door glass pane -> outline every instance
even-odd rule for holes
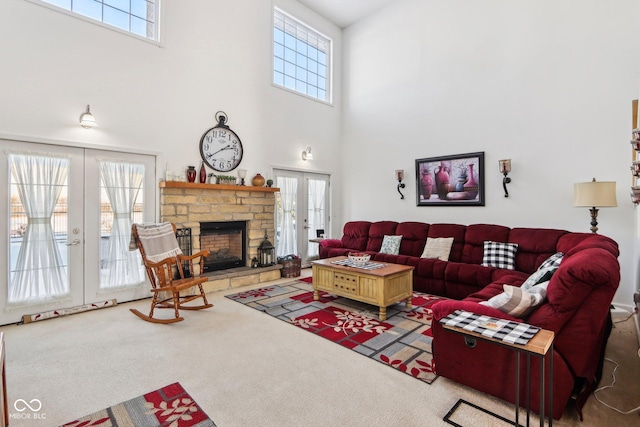
[[[126,286],[136,285],[144,281],[144,272],[139,252],[129,250],[132,222],[142,222],[143,218],[144,182],[145,169],[144,165],[121,162],[107,161],[99,161],[100,173],[100,289],[111,289]]]
[[[307,204],[308,208],[308,212],[307,216],[308,220],[307,239],[313,239],[317,237],[317,233],[316,230],[323,230],[327,227],[325,222],[326,214],[326,208],[325,204],[326,196],[326,181],[317,179],[308,179],[308,199]],[[313,257],[318,256],[319,245],[313,244],[315,245],[308,245],[308,257]]]
[[[68,262],[67,251],[67,206],[69,158],[20,154],[9,154],[10,174],[10,245],[9,250],[10,272],[7,301],[8,305],[28,305],[41,303],[56,299],[64,298],[70,294],[67,266]]]
[[[276,197],[276,240],[277,256],[285,256],[291,254],[298,254],[297,245],[296,218],[298,179],[293,177],[276,176],[276,185],[280,190]]]

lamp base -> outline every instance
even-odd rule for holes
[[[598,211],[599,211],[596,207],[592,207],[590,210],[591,216],[591,223],[590,221],[591,228],[590,228],[593,233],[597,233],[598,228],[597,225],[598,224],[597,219]]]

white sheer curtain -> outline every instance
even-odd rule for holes
[[[288,177],[276,177],[276,184],[280,189],[279,195],[281,204],[278,210],[277,229],[279,232],[276,240],[277,256],[283,256],[291,254],[297,254],[297,246],[295,220],[295,209],[297,194],[297,186],[298,182],[296,178]]]
[[[65,264],[56,243],[51,222],[54,211],[63,189],[66,189],[70,162],[68,158],[53,157],[21,154],[9,154],[9,160],[13,185],[17,190],[27,218],[27,226],[20,246],[15,269],[12,273],[8,291],[7,304],[17,306],[41,303],[65,297],[71,293]]]
[[[322,180],[310,179],[308,181],[308,218],[309,222],[308,235],[308,239],[316,238],[316,229],[324,229],[325,227],[324,219],[326,182]],[[319,252],[319,245],[314,244],[312,245],[308,245],[308,256],[310,257],[317,256]]]
[[[109,161],[99,161],[99,165],[101,180],[113,213],[111,232],[106,248],[101,247],[101,264],[100,289],[107,289],[138,284],[144,281],[139,251],[129,251],[129,247],[132,222],[132,214],[138,194],[142,187],[145,170],[144,165]]]

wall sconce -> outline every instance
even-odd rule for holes
[[[89,105],[87,105],[86,112],[82,113],[79,120],[82,127],[86,129],[88,129],[97,126],[96,120],[95,119],[93,115],[91,114]]]
[[[402,182],[404,178],[404,170],[397,170],[395,171],[397,182],[398,180],[397,189],[397,190],[401,196],[401,199],[404,199],[404,196],[400,190],[401,188],[405,189],[405,184]]]
[[[574,183],[574,198],[573,207],[591,207],[590,211],[591,215],[591,232],[596,233],[598,229],[597,224],[597,217],[598,211],[597,207],[617,207],[616,190],[616,182],[597,182],[595,178],[590,182]]]
[[[242,169],[238,169],[237,171],[238,177],[239,177],[241,181],[239,185],[243,186],[245,185],[245,181],[247,170]]]
[[[506,184],[511,183],[511,179],[512,178],[508,177],[508,173],[511,172],[511,159],[502,159],[504,160],[499,160],[499,168],[500,172],[504,175],[503,180],[503,188],[505,193],[504,197],[509,197],[509,193],[508,193]]]
[[[313,160],[313,155],[311,152],[311,147],[307,147],[302,153],[302,160],[306,161],[307,160]]]

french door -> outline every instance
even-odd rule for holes
[[[5,243],[0,245],[0,324],[18,322],[24,314],[29,314],[113,299],[123,302],[148,296],[148,288],[138,252],[128,250],[131,222],[153,221],[155,214],[155,156],[150,156],[17,141],[1,140],[3,149],[0,155],[0,199],[5,207],[0,213],[0,241]]]
[[[279,257],[291,254],[300,256],[303,265],[308,265],[310,261],[318,257],[318,244],[309,241],[315,239],[319,233],[327,234],[329,230],[329,220],[330,182],[329,175],[325,174],[274,169],[274,176],[275,186],[281,189],[277,195],[276,218],[276,250]]]

